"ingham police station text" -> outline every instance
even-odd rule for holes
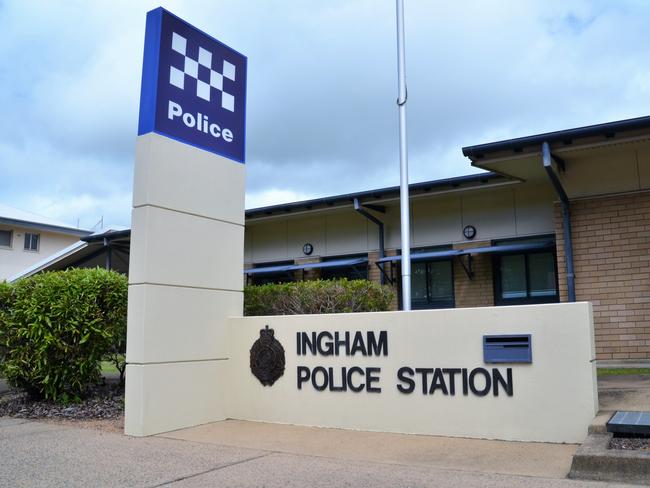
[[[194,115],[188,112],[184,112],[181,105],[173,101],[169,100],[168,105],[168,119],[173,120],[176,118],[180,118],[185,125],[190,128],[194,128],[198,131],[208,134],[217,139],[221,138],[228,143],[232,142],[234,137],[232,131],[227,128],[222,128],[217,124],[209,121],[208,115],[198,113]]]
[[[396,389],[403,394],[421,393],[423,395],[434,395],[455,396],[456,394],[482,396],[503,394],[513,396],[512,368],[469,368],[457,367],[449,368],[418,366],[414,367],[410,366],[401,366],[396,373]],[[388,356],[388,331],[344,332],[314,331],[312,332],[296,332],[296,351],[298,356],[320,356],[373,357]],[[371,393],[381,393],[381,367],[341,366],[334,367],[297,365],[297,389],[302,390],[310,387],[317,391],[348,392],[358,393],[364,391]]]

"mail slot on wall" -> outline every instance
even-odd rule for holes
[[[483,336],[483,341],[484,363],[532,363],[532,354],[531,335],[489,335]]]

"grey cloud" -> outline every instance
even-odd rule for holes
[[[650,85],[649,50],[645,24],[650,7],[642,2],[536,1],[519,2],[442,2],[406,1],[409,152],[412,182],[473,172],[459,150],[464,145],[646,114]],[[169,9],[249,56],[247,193],[280,198],[284,195],[318,196],[398,184],[395,37],[394,2],[371,0],[316,2],[295,1],[259,2],[174,2]],[[0,3],[0,102],[6,115],[0,121],[0,193],[6,203],[21,207],[43,205],[70,221],[81,211],[83,222],[95,222],[103,213],[118,223],[129,225],[129,197],[136,125],[145,12],[156,3],[114,2]],[[41,213],[43,208],[26,208]]]

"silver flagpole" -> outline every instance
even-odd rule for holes
[[[401,262],[402,286],[402,300],[403,310],[411,310],[411,270],[410,247],[410,226],[407,147],[406,132],[406,109],[407,93],[405,77],[404,17],[404,0],[396,0],[397,22],[398,100],[397,100],[399,116],[399,143],[400,165],[400,200],[402,257]]]

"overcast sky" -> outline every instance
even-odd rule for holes
[[[470,174],[473,170],[461,151],[462,146],[650,114],[650,36],[648,32],[650,2],[542,0],[478,1],[405,0],[410,182]],[[391,0],[340,1],[198,0],[162,2],[162,6],[248,56],[247,208],[399,184],[396,93],[395,1]],[[104,217],[105,223],[129,225],[133,165],[146,11],[159,6],[161,1],[50,1],[0,0],[0,202],[88,228]]]

